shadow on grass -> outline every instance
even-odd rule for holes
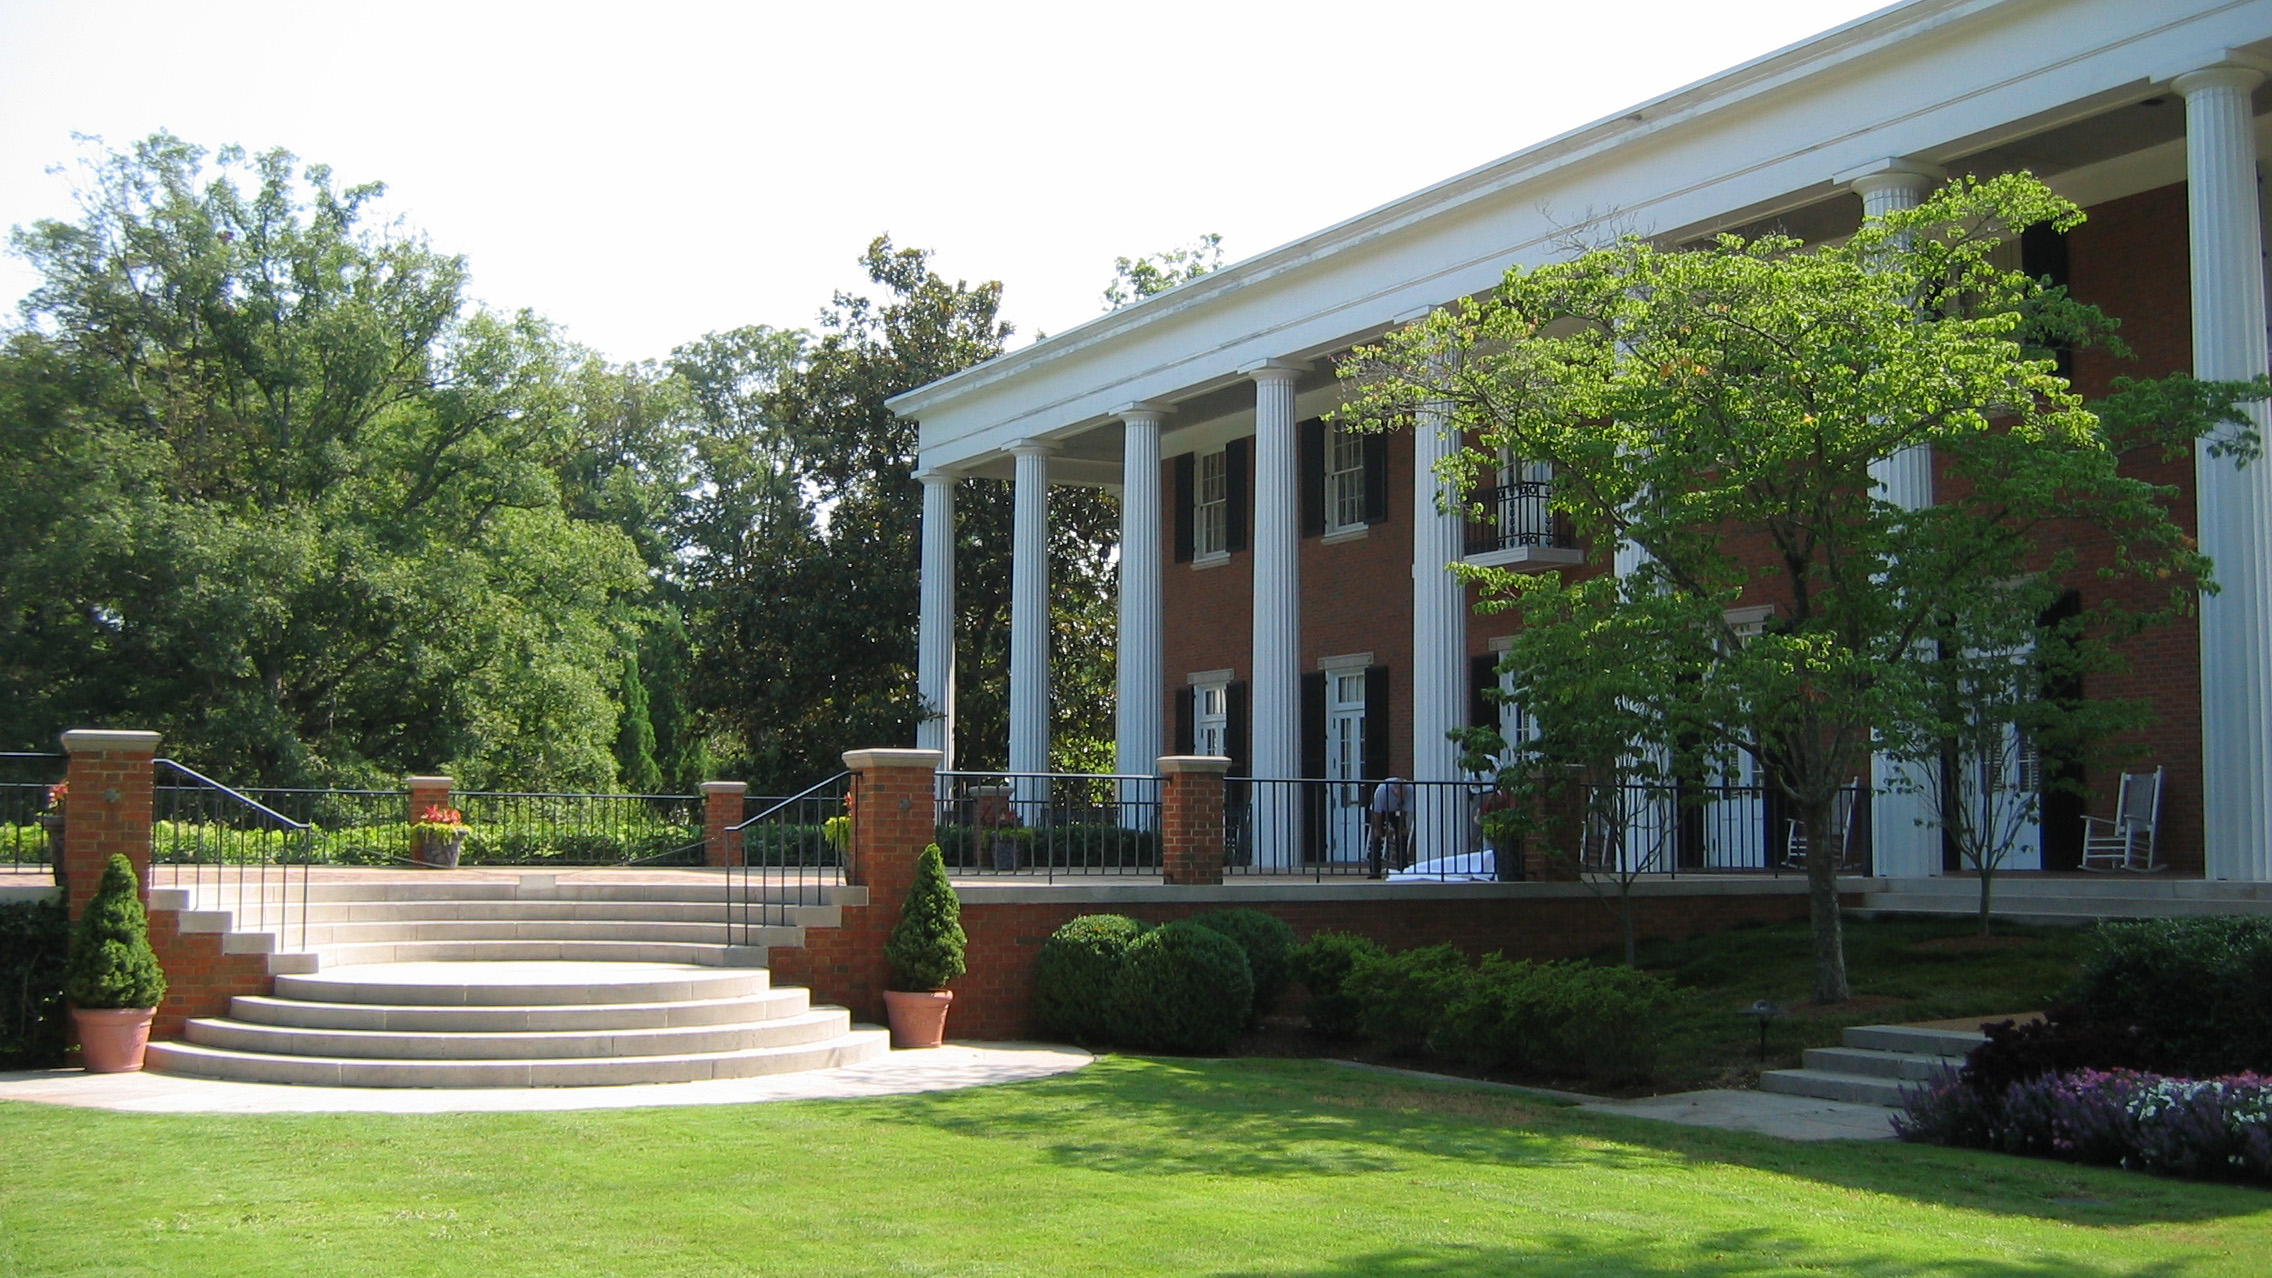
[[[1531,1278],[1577,1278],[1588,1275],[1630,1275],[1646,1278],[1674,1275],[1732,1278],[1817,1270],[1864,1277],[1906,1278],[1921,1272],[1960,1278],[2072,1278],[2077,1275],[2178,1275],[2194,1271],[2190,1262],[2174,1259],[2143,1266],[2079,1267],[2073,1257],[2019,1260],[1953,1256],[1921,1264],[1915,1256],[1873,1256],[1842,1245],[1833,1256],[1818,1245],[1783,1237],[1763,1228],[1715,1234],[1678,1247],[1605,1243],[1597,1236],[1542,1235],[1521,1246],[1468,1244],[1433,1248],[1403,1247],[1354,1253],[1317,1266],[1216,1270],[1213,1278],[1338,1278],[1355,1275],[1412,1275],[1430,1278],[1492,1278],[1515,1273]]]
[[[1788,1142],[1764,1136],[1565,1109],[1509,1092],[1370,1075],[1318,1062],[1262,1059],[1198,1060],[1107,1057],[1085,1071],[1006,1089],[1003,1093],[1046,1094],[1047,1104],[973,1105],[952,1092],[906,1097],[874,1113],[874,1122],[916,1122],[973,1138],[1021,1140],[1062,1165],[1139,1175],[1346,1176],[1415,1169],[1427,1159],[1594,1172],[1648,1170],[1709,1164],[1744,1168],[1954,1209],[2092,1227],[2213,1220],[2272,1211],[2272,1194],[2246,1187],[2175,1180],[2034,1159],[1889,1142]]]

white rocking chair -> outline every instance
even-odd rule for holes
[[[2152,773],[2124,773],[2119,787],[2116,813],[2112,820],[2086,816],[2081,866],[2084,870],[2150,872],[2165,868],[2157,862],[2156,836],[2164,770],[2158,766]]]
[[[1850,848],[1859,783],[1858,777],[1840,790],[1834,802],[1832,821],[1837,831],[1833,846],[1839,864],[1843,866]],[[1786,854],[1783,863],[1790,867],[1804,867],[1810,847],[1810,841],[1804,820],[1792,817],[1788,822]]]

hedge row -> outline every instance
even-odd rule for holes
[[[1035,1015],[1044,1032],[1080,1043],[1110,1043],[1141,1050],[1208,1053],[1224,1051],[1254,1018],[1273,1005],[1285,979],[1295,934],[1284,922],[1254,909],[1218,910],[1152,929],[1124,915],[1082,915],[1056,930],[1038,958]]]
[[[1617,1083],[1646,1078],[1656,1067],[1663,1023],[1678,1001],[1676,989],[1664,979],[1632,968],[1567,961],[1536,963],[1492,954],[1474,963],[1452,945],[1437,945],[1390,954],[1368,939],[1323,932],[1295,951],[1292,970],[1311,990],[1309,1017],[1312,1028],[1334,1035],[1353,1034],[1397,1052],[1437,1056],[1486,1069]]]
[[[61,901],[0,903],[0,1068],[44,1068],[62,1064],[67,1040],[67,1020],[63,1004],[63,985],[70,933],[67,909]]]

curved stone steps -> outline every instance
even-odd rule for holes
[[[307,949],[321,957],[323,968],[435,962],[578,961],[587,962],[631,962],[729,967],[761,967],[766,961],[767,947],[685,942],[521,939],[355,943],[311,945]]]
[[[880,1057],[888,1050],[888,1033],[879,1029],[855,1029],[840,1037],[816,1044],[767,1047],[720,1053],[646,1057],[607,1057],[560,1060],[372,1060],[244,1053],[180,1042],[150,1044],[148,1067],[164,1072],[223,1079],[316,1086],[469,1088],[633,1085],[750,1077],[853,1065]]]
[[[723,1024],[604,1030],[585,1029],[484,1031],[459,1028],[436,1030],[374,1029],[266,1025],[237,1019],[198,1019],[187,1022],[187,1040],[199,1045],[255,1054],[415,1061],[496,1060],[567,1060],[594,1057],[651,1057],[728,1053],[754,1048],[803,1045],[839,1037],[851,1031],[850,1015],[844,1008],[822,1008]]]
[[[192,1020],[185,1041],[151,1045],[148,1067],[162,1071],[255,1082],[382,1087],[540,1087],[682,1082],[827,1068],[873,1059],[888,1050],[888,1036],[878,1030],[853,1028],[845,1008],[810,1006],[805,989],[773,986],[766,969],[632,961],[473,960],[364,964],[277,977],[275,995],[233,999],[230,1017]]]

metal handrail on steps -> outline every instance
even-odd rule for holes
[[[153,785],[151,878],[166,878],[170,887],[189,887],[198,907],[230,911],[234,930],[274,933],[281,948],[300,949],[306,946],[313,825],[285,815],[248,795],[173,759],[154,759],[161,779],[168,770],[185,783]],[[292,921],[296,896],[298,919]]]
[[[762,927],[792,921],[792,908],[828,904],[832,889],[843,885],[843,848],[830,838],[828,820],[843,815],[850,772],[835,774],[726,828],[729,835],[739,835],[740,855],[727,867],[725,913],[729,945],[757,945]]]

